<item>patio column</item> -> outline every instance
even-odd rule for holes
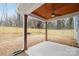
[[[27,15],[24,15],[24,51],[27,50]]]
[[[45,39],[47,42],[48,37],[47,32],[47,20],[45,23]]]
[[[79,46],[79,16],[75,16],[73,17],[74,21],[74,37],[77,43],[77,46]]]

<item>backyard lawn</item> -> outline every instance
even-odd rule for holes
[[[22,28],[12,27],[0,27],[0,55],[9,55],[13,52],[17,50],[18,49],[23,49],[23,29]],[[48,40],[59,43],[70,45],[75,46],[76,45],[76,41],[74,39],[74,34],[73,30],[54,30],[48,29]],[[28,35],[28,47],[32,46],[40,42],[45,40],[45,30],[43,29],[33,29],[29,28],[28,31],[28,33],[31,33],[29,34]],[[6,54],[5,53],[6,51]]]
[[[23,32],[23,29],[22,28],[17,28],[17,27],[0,27],[0,34],[4,34],[5,35],[5,34],[12,34],[13,36],[19,36],[17,34],[21,34],[22,35]],[[53,29],[48,29],[48,34],[51,35],[53,34],[53,35],[70,36],[70,37],[73,37],[74,36],[74,31],[73,30],[66,30],[66,29],[63,29],[63,30],[56,30],[56,29],[54,30]],[[32,28],[29,28],[28,31],[30,34],[45,34],[45,29],[32,29]],[[13,34],[14,34],[14,35]],[[1,36],[1,35],[0,35]],[[3,36],[3,35],[2,35]]]
[[[76,41],[74,39],[74,30],[72,29],[68,30],[70,29],[67,29],[58,30],[54,29],[56,30],[48,29],[48,40],[51,41],[59,43],[68,45],[72,46],[76,46]],[[45,29],[28,29],[28,32],[31,33],[32,36],[34,36],[40,35],[42,37],[43,36],[44,41],[45,39]],[[38,37],[39,37],[40,36],[38,36]],[[38,39],[38,38],[37,37],[37,39]]]

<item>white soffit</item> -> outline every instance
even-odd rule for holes
[[[35,14],[31,13],[31,14],[28,15],[32,17],[33,17],[41,21],[45,22],[46,20],[43,18]]]
[[[44,4],[45,3],[19,3],[21,4],[17,4],[17,12],[21,14],[25,14],[28,15],[35,10]]]

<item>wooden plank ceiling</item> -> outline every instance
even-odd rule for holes
[[[50,14],[54,13],[57,15],[54,17],[60,16],[71,13],[79,11],[79,3],[46,3],[44,4],[40,7],[34,11],[32,13],[37,15],[47,20],[53,17],[50,16],[52,15]]]

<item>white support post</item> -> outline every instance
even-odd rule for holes
[[[79,45],[79,16],[75,16],[73,17],[74,21],[74,38],[76,39],[77,45],[78,47]]]

